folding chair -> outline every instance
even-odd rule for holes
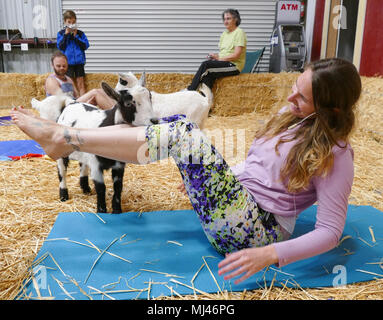
[[[261,49],[256,51],[251,52],[249,51],[246,52],[246,62],[244,67],[241,73],[254,73],[262,57],[265,50],[265,46]]]

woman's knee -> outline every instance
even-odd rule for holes
[[[200,73],[204,73],[207,69],[211,68],[211,60],[207,60],[203,61],[200,65],[199,70]]]
[[[94,97],[103,92],[101,89],[95,89],[97,88],[93,89],[92,89],[89,91],[87,92],[93,97]]]

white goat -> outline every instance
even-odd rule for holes
[[[178,114],[184,114],[190,121],[194,122],[203,130],[205,120],[207,119],[209,111],[213,101],[213,96],[211,90],[203,83],[199,91],[191,91],[185,90],[167,94],[161,94],[150,90],[153,110],[155,116],[159,118],[167,117]],[[115,89],[118,90],[129,88],[133,88],[141,85],[145,87],[145,71],[139,81],[132,72],[128,73],[119,73],[119,79],[116,85]]]

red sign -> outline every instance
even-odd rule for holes
[[[298,10],[298,4],[282,4],[281,9],[282,10],[289,10],[287,11],[292,10],[294,11]]]

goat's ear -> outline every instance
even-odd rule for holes
[[[145,71],[144,71],[141,76],[139,80],[139,85],[141,85],[143,87],[147,86],[146,85],[146,75]]]
[[[121,100],[120,99],[120,94],[111,87],[105,82],[102,82],[101,85],[102,88],[107,95],[113,99],[117,101]]]
[[[128,78],[128,75],[125,73],[118,72],[119,81],[120,79],[124,79]]]

